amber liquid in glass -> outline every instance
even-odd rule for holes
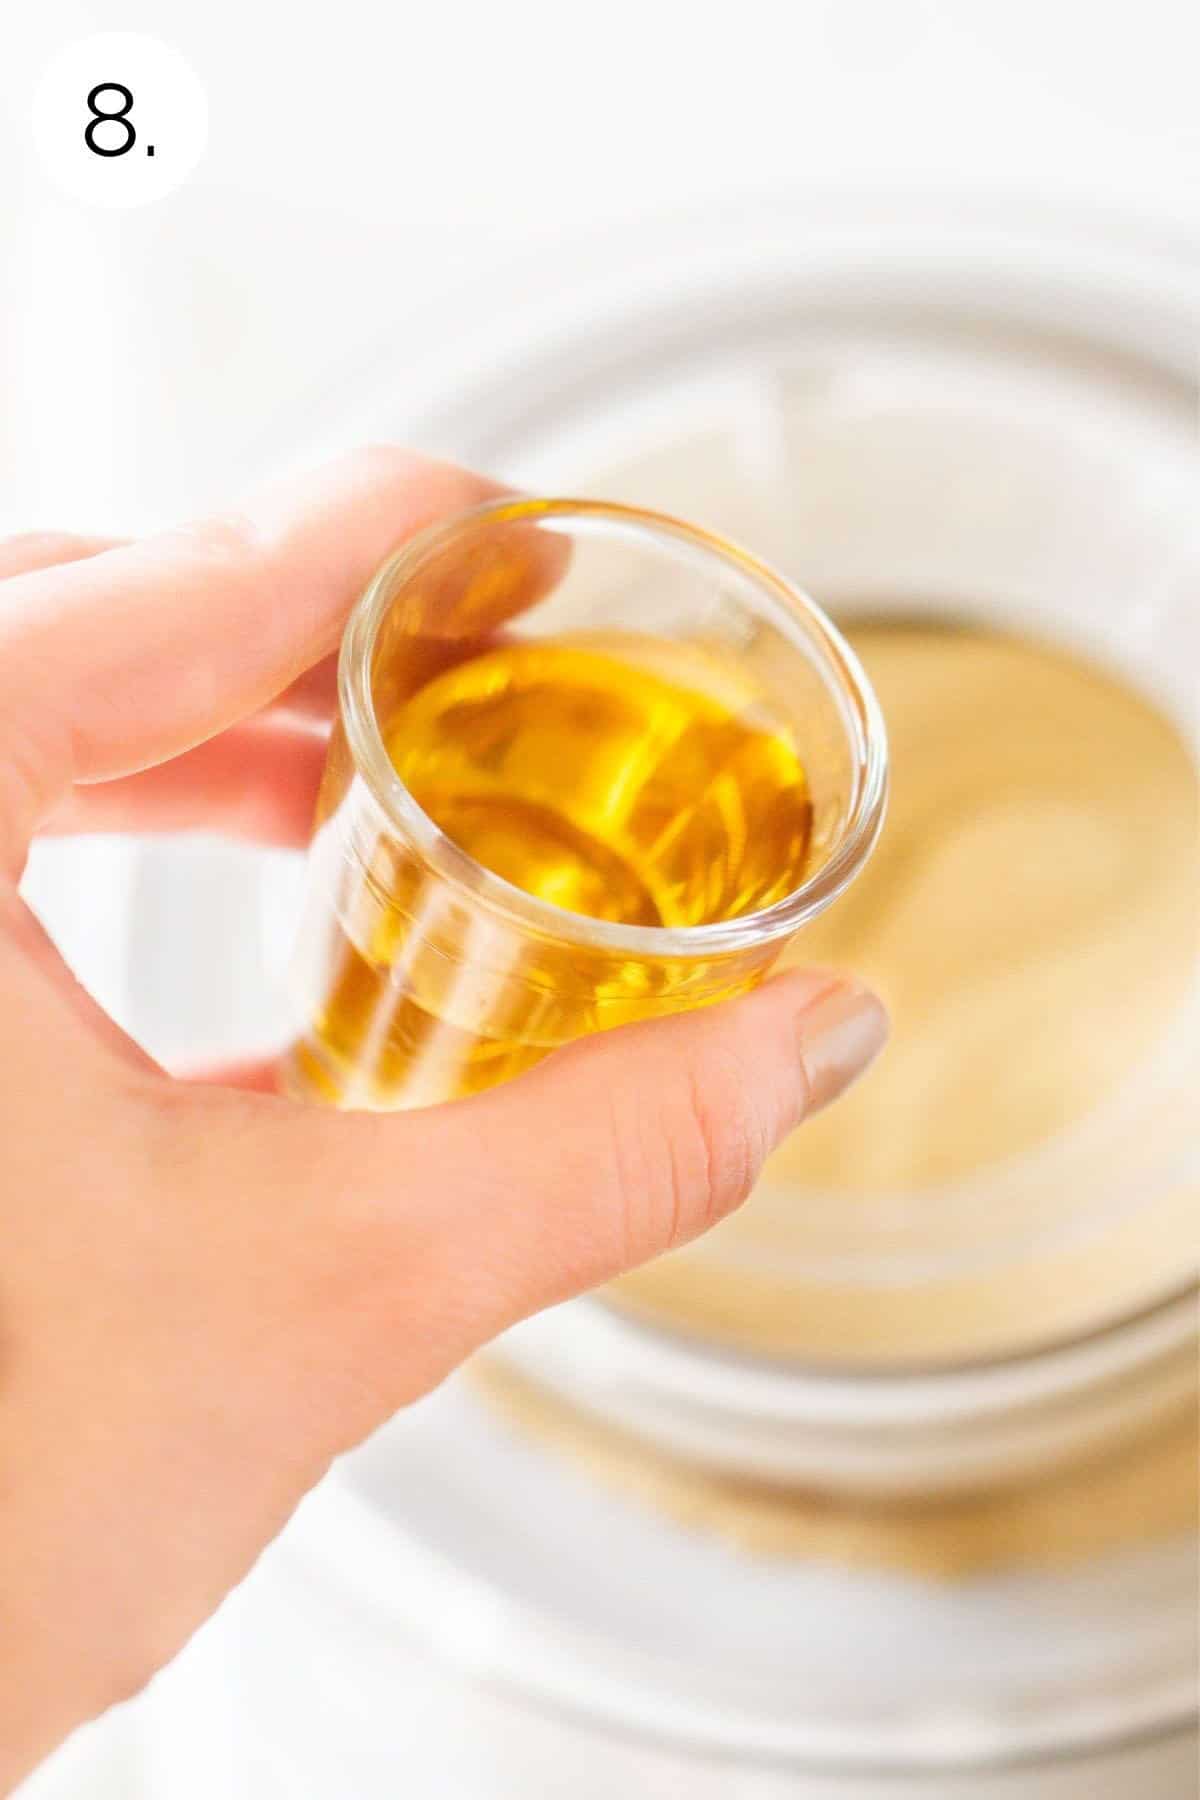
[[[434,677],[384,725],[385,747],[411,795],[456,845],[511,885],[567,911],[623,925],[680,928],[734,918],[769,907],[802,881],[810,846],[812,811],[805,773],[790,737],[719,658],[657,640],[574,639],[523,642],[492,649]],[[678,959],[631,958],[564,946],[503,920],[492,923],[402,849],[378,849],[357,896],[340,911],[326,989],[297,1063],[305,1085],[343,1104],[412,1105],[463,1095],[509,1078],[567,1039],[644,1014],[647,995],[671,991],[681,1007],[720,995],[697,987],[699,971]],[[730,969],[730,992],[749,984],[742,963]]]

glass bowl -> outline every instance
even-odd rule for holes
[[[436,406],[414,425],[421,438],[533,489],[551,482],[687,514],[763,554],[849,626],[858,615],[954,619],[1033,635],[1110,670],[1161,708],[1195,751],[1200,575],[1192,348],[1197,310],[1196,259],[1132,240],[992,222],[875,217],[810,230],[786,219],[639,269],[541,342],[511,342],[469,399]],[[1198,1147],[1195,968],[1180,968],[1177,1007],[1117,1090],[1074,1127],[957,1180],[915,1192],[820,1193],[763,1185],[739,1219],[673,1259],[672,1280],[710,1288],[726,1271],[790,1314],[784,1341],[757,1345],[699,1307],[663,1304],[658,1266],[629,1288],[558,1309],[510,1333],[499,1353],[529,1377],[685,1456],[778,1481],[907,1494],[1021,1478],[1046,1463],[1084,1454],[1187,1403],[1194,1386]],[[786,1209],[788,1244],[760,1227]]]

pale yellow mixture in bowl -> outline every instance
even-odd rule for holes
[[[666,1333],[782,1363],[893,1366],[1001,1354],[1082,1332],[1179,1282],[1197,1248],[1197,1196],[1187,1187],[1142,1193],[1102,1230],[1031,1243],[1018,1254],[909,1284],[830,1279],[811,1265],[815,1210],[863,1207],[863,1195],[895,1194],[897,1207],[920,1210],[943,1183],[953,1190],[993,1164],[1020,1172],[1026,1159],[1106,1105],[1153,1053],[1182,1006],[1195,955],[1198,877],[1197,778],[1186,744],[1167,718],[1125,682],[1072,653],[999,630],[899,617],[848,626],[888,720],[892,765],[891,812],[874,857],[854,887],[802,937],[795,958],[854,968],[885,993],[895,1024],[890,1049],[856,1091],[802,1129],[774,1158],[752,1200],[705,1242],[625,1277],[608,1295],[613,1306]],[[496,1365],[479,1376],[512,1423],[642,1503],[747,1550],[954,1576],[1015,1563],[1066,1564],[1193,1529],[1199,1504],[1195,1407],[1149,1405],[1135,1427],[1059,1468],[924,1497],[855,1496],[678,1457]]]
[[[1026,1222],[1017,1208],[1038,1205],[1038,1158],[1119,1100],[1182,1012],[1194,974],[1200,865],[1196,772],[1187,746],[1171,722],[1129,684],[1077,655],[1017,634],[901,616],[847,623],[888,720],[892,776],[889,817],[871,863],[842,901],[803,934],[793,959],[854,968],[883,992],[893,1015],[893,1038],[884,1056],[852,1094],[802,1129],[772,1160],[753,1199],[705,1242],[626,1277],[611,1293],[613,1303],[657,1324],[773,1358],[886,1364],[993,1355],[1056,1340],[1150,1301],[1185,1277],[1198,1252],[1197,1194],[1185,1185],[1134,1192],[1102,1229],[1056,1231],[1052,1204]],[[953,1205],[959,1230],[977,1228],[987,1255],[954,1259],[909,1283],[842,1278],[821,1266],[823,1218],[852,1241],[858,1211],[866,1260],[882,1209],[908,1226]],[[972,1205],[1011,1211],[1015,1246],[1004,1245],[1005,1217],[970,1219]]]

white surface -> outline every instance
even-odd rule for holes
[[[142,33],[104,32],[71,41],[52,59],[38,83],[30,111],[32,134],[46,172],[66,196],[89,207],[129,208],[157,201],[181,185],[201,158],[207,138],[208,112],[204,88],[177,49]]]
[[[1191,1733],[1064,1761],[959,1772],[939,1766],[961,1753],[1011,1750],[1014,1725],[1027,1748],[1068,1721],[1087,1733],[1098,1701],[1110,1724],[1136,1725],[1142,1686],[1164,1648],[1150,1590],[1172,1580],[1194,1587],[1185,1548],[1174,1572],[1161,1556],[1116,1558],[1107,1581],[1097,1570],[988,1576],[928,1591],[904,1577],[859,1571],[848,1586],[834,1569],[746,1562],[705,1539],[674,1531],[497,1424],[474,1396],[452,1386],[382,1434],[313,1496],[242,1588],[141,1702],[79,1737],[21,1800],[59,1800],[82,1791],[130,1800],[296,1800],[346,1794],[356,1800],[393,1800],[399,1790],[438,1800],[627,1800],[899,1800],[1192,1800],[1196,1745]],[[928,1773],[899,1782],[872,1767],[903,1748],[925,1762]],[[1131,1590],[1146,1586],[1152,1604],[1122,1636],[1111,1628]],[[753,1738],[759,1756],[729,1754]],[[638,1647],[613,1656],[607,1639]],[[792,1761],[800,1743],[815,1762]]]
[[[387,1648],[405,1629],[411,1606],[435,1652],[520,1704],[573,1714],[618,1737],[632,1732],[691,1757],[774,1760],[794,1770],[824,1765],[839,1773],[903,1766],[941,1773],[968,1765],[1077,1752],[1184,1721],[1195,1696],[1196,1621],[1179,1596],[1196,1587],[1196,1544],[1187,1540],[1141,1546],[1073,1567],[999,1569],[943,1582],[897,1571],[787,1556],[745,1555],[718,1537],[681,1528],[513,1429],[463,1381],[456,1380],[394,1422],[347,1462],[300,1522],[296,1540],[310,1584],[324,1581],[376,1638],[375,1656],[355,1668],[364,1691],[383,1691],[392,1681]]]
[[[1197,1742],[1191,1734],[1037,1772],[1025,1768],[979,1776],[901,1783],[868,1774],[845,1777],[783,1775],[752,1788],[729,1768],[680,1770],[677,1762],[642,1744],[631,1783],[628,1743],[609,1741],[563,1717],[545,1716],[534,1733],[512,1701],[496,1691],[467,1690],[410,1648],[394,1644],[389,1691],[356,1692],[347,1677],[329,1594],[298,1586],[286,1539],[145,1699],[81,1733],[19,1791],[24,1800],[376,1800],[631,1800],[1196,1800]],[[259,1730],[249,1739],[230,1732],[230,1693],[235,1687],[242,1704],[253,1708]],[[332,1714],[357,1720],[353,1730],[313,1732],[314,1719]],[[295,1754],[298,1735],[306,1744],[303,1760]]]
[[[559,296],[571,285],[570,246],[616,255],[630,225],[690,211],[721,224],[758,191],[878,180],[1065,193],[1175,221],[1195,216],[1200,167],[1194,84],[1200,17],[1191,0],[1143,0],[1135,11],[1069,0],[744,0],[734,9],[695,9],[675,0],[613,0],[601,10],[528,0],[493,8],[465,0],[414,10],[352,0],[304,22],[285,1],[125,0],[120,22],[177,43],[208,90],[211,119],[209,150],[187,186],[161,204],[118,216],[60,201],[28,142],[24,108],[37,74],[59,44],[113,22],[104,0],[46,0],[5,20],[0,183],[7,266],[0,371],[8,401],[0,416],[0,523],[69,522],[80,528],[139,525],[226,499],[254,466],[276,415],[379,337],[402,342],[410,321],[440,295],[464,291],[487,306],[486,270],[551,245],[563,249]],[[555,271],[542,268],[535,298],[555,291]]]

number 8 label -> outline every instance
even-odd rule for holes
[[[136,142],[136,129],[128,116],[133,104],[133,95],[129,88],[117,82],[104,82],[93,87],[88,94],[87,103],[91,118],[84,132],[85,141],[92,152],[103,157],[118,157],[127,153]],[[106,148],[97,141],[95,134],[99,125],[110,121],[121,125],[127,134],[124,142],[114,148]],[[123,96],[123,103],[120,107],[105,111],[98,104],[98,97],[106,92]]]
[[[30,115],[33,138],[48,175],[64,193],[89,205],[120,209],[156,202],[180,186],[195,168],[205,148],[208,132],[208,105],[203,85],[178,49],[145,33],[119,31],[93,33],[61,47],[47,64],[34,90]],[[0,155],[0,190],[4,180]]]

